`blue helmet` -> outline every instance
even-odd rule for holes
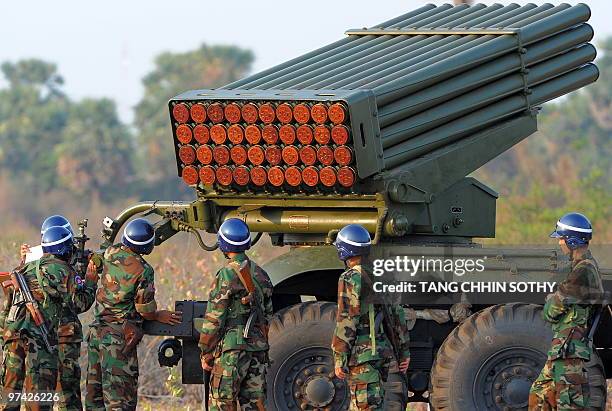
[[[45,234],[45,231],[52,227],[58,226],[66,228],[70,233],[74,233],[70,223],[64,216],[60,215],[53,215],[46,218],[43,223],[41,227],[41,235]]]
[[[222,223],[219,228],[217,236],[220,250],[223,252],[242,252],[248,250],[251,244],[251,239],[249,227],[244,221],[236,218],[230,218]]]
[[[339,232],[334,243],[337,248],[340,260],[345,261],[350,257],[366,255],[370,253],[371,241],[370,236],[367,230],[363,226],[356,224],[351,224],[342,228]]]
[[[588,218],[579,213],[567,213],[557,221],[556,228],[550,235],[551,238],[564,238],[569,249],[574,249],[588,244],[592,237],[592,226]]]
[[[121,243],[128,247],[135,252],[142,255],[146,255],[152,252],[154,247],[155,233],[154,227],[145,219],[141,218],[137,218],[128,223],[124,230]]]
[[[54,226],[47,229],[42,236],[42,240],[41,242],[43,253],[47,253],[55,255],[57,257],[67,260],[71,257],[73,250],[73,234],[66,228],[59,226]]]

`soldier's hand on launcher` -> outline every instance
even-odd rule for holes
[[[201,357],[201,363],[203,370],[208,372],[212,371],[213,367],[213,359],[212,355],[205,355]]]
[[[408,369],[410,361],[410,359],[408,358],[403,360],[398,364],[399,370],[401,373],[405,373]]]
[[[178,311],[160,310],[156,312],[156,320],[162,323],[173,325],[180,324],[182,320],[182,312]]]
[[[336,367],[335,370],[335,374],[337,378],[342,379],[342,380],[346,378],[346,372],[344,368],[340,367]]]

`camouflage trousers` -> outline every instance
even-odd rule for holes
[[[58,359],[56,354],[49,353],[41,343],[29,337],[23,336],[22,338],[8,341],[4,344],[2,367],[3,395],[5,399],[9,393],[32,393],[53,392],[56,384]],[[26,410],[52,410],[53,402],[25,402]],[[14,402],[3,404],[0,409],[7,411],[20,411],[20,404]]]
[[[589,402],[589,389],[587,375],[584,366],[584,360],[577,358],[570,359],[559,359],[547,361],[539,376],[533,384],[530,391],[529,400],[529,411],[551,411],[555,410],[559,411],[570,410],[586,410]]]
[[[120,329],[104,326],[90,327],[88,337],[88,362],[85,406],[86,410],[117,411],[135,410],[137,403],[137,391],[139,371],[138,366],[137,350],[135,349],[126,354],[121,351],[125,345],[125,341]]]
[[[234,411],[239,409],[243,411],[265,410],[266,388],[267,351],[252,352],[239,350],[230,350],[224,352],[214,360],[210,386],[211,390],[210,411]],[[237,402],[241,405],[238,409]]]
[[[387,377],[388,373],[388,364],[384,361],[373,361],[349,367],[348,382],[351,397],[349,410],[363,410],[380,411],[384,410],[384,399],[385,393],[383,384]]]
[[[81,391],[80,385],[81,377],[81,369],[79,363],[81,342],[60,342],[58,349],[59,364],[58,373],[57,390],[60,395],[60,400],[57,407],[59,411],[78,411],[82,410]]]

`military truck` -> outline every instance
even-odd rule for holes
[[[193,234],[204,251],[212,251],[217,247],[202,240],[202,232],[214,233],[225,219],[235,217],[246,221],[258,241],[265,232],[276,246],[288,246],[288,252],[264,266],[273,280],[275,317],[271,325],[271,365],[268,376],[269,409],[348,409],[348,393],[345,383],[334,378],[330,342],[335,320],[337,279],[343,268],[331,244],[338,230],[348,223],[360,223],[370,231],[374,243],[403,245],[408,256],[439,255],[452,245],[455,254],[491,256],[483,278],[525,275],[539,280],[558,270],[563,258],[553,249],[497,249],[482,247],[474,239],[495,237],[496,191],[468,175],[536,131],[539,105],[596,81],[597,77],[587,5],[429,5],[371,27],[348,30],[341,40],[216,90],[190,90],[169,101],[172,138],[179,177],[197,193],[192,202],[166,201],[144,202],[128,208],[115,218],[105,219],[104,239],[110,244],[126,221],[137,215],[156,216],[157,246],[181,231]],[[544,362],[551,332],[541,318],[541,306],[509,299],[490,304],[411,305],[405,309],[412,320],[411,341],[412,359],[406,384],[393,372],[387,385],[388,409],[403,409],[407,401],[426,401],[438,410],[526,410],[528,390]],[[203,383],[194,320],[203,316],[206,302],[178,301],[175,306],[184,313],[182,325],[145,324],[148,334],[170,336],[160,347],[160,364],[182,366],[184,383]],[[612,375],[612,335],[599,331],[595,340],[600,356],[589,363],[593,409],[605,409],[605,377]],[[607,313],[599,330],[611,325]]]

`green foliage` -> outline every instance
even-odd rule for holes
[[[132,164],[132,157],[135,153],[131,137],[126,126],[121,123],[117,115],[115,103],[108,99],[86,99],[71,106],[67,125],[64,130],[63,139],[55,148],[54,152],[57,157],[57,172],[62,184],[74,192],[88,194],[99,194],[104,199],[112,198],[113,194],[122,192],[130,180],[133,180],[134,170]]]
[[[1,69],[10,87],[0,90],[0,168],[8,171],[10,176],[16,180],[22,188],[37,196],[56,190],[65,190],[77,198],[96,195],[108,198],[110,193],[119,193],[126,176],[130,176],[132,172],[131,162],[132,142],[126,127],[119,121],[114,102],[107,99],[90,99],[79,102],[70,101],[61,90],[63,79],[57,72],[56,65],[39,60],[32,59],[11,63],[3,63]]]
[[[37,191],[56,188],[55,169],[56,159],[53,153],[54,147],[62,140],[62,132],[67,122],[69,103],[63,95],[56,87],[60,84],[55,65],[38,60],[27,60],[16,64],[4,63],[0,69],[9,83],[9,88],[0,90],[0,167],[10,170],[12,174],[22,180],[23,185]]]
[[[21,87],[31,87],[38,88],[45,85],[54,95],[58,95],[62,94],[59,88],[64,83],[63,79],[57,72],[57,68],[55,64],[50,63],[37,59],[25,59],[14,64],[9,62],[3,63],[0,69],[12,88]]]
[[[192,89],[217,87],[235,80],[246,74],[250,68],[254,58],[252,52],[233,46],[209,46],[205,44],[198,49],[183,53],[162,53],[155,60],[155,69],[143,79],[144,96],[135,109],[135,126],[138,132],[138,150],[143,159],[139,167],[147,186],[152,187],[157,196],[168,198],[184,195],[183,185],[178,182],[174,150],[172,140],[167,102],[170,98],[182,92]]]

